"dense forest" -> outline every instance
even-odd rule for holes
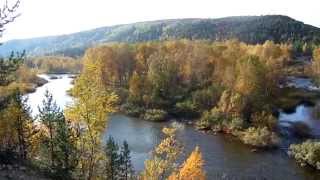
[[[213,41],[218,40],[239,39],[240,41],[252,44],[263,43],[267,40],[271,40],[277,43],[297,42],[301,41],[311,43],[319,43],[320,29],[295,20],[289,17],[277,15],[270,15],[268,16],[253,16],[231,17],[216,19],[189,19],[163,20],[105,27],[83,32],[68,35],[47,37],[21,40],[13,40],[5,43],[0,49],[0,55],[5,56],[11,53],[11,51],[21,51],[26,50],[29,55],[56,55],[56,54],[68,56],[82,56],[87,48],[98,44],[112,42],[133,42],[152,41],[180,39],[201,40],[208,40]]]
[[[272,113],[276,106],[275,100],[278,93],[278,85],[283,74],[283,69],[290,59],[291,53],[291,47],[285,44],[281,45],[268,41],[262,45],[252,45],[230,40],[232,41],[210,43],[201,41],[170,41],[159,43],[144,43],[131,45],[123,44],[96,47],[88,50],[84,57],[84,69],[81,75],[76,81],[75,88],[83,91],[84,87],[93,86],[88,78],[99,76],[101,80],[99,84],[116,93],[120,99],[121,111],[133,116],[152,121],[162,121],[171,117],[186,118],[200,118],[197,124],[198,128],[238,133],[241,138],[247,143],[259,146],[275,145],[273,139],[266,139],[269,142],[262,142],[266,140],[261,138],[262,143],[250,142],[245,135],[251,133],[250,131],[265,131],[270,134],[270,138],[275,138],[273,133],[275,122]],[[246,130],[249,126],[255,128]]]
[[[280,145],[281,140],[277,126],[277,108],[289,102],[283,101],[283,97],[291,95],[287,91],[279,86],[285,77],[298,71],[289,70],[293,61],[296,50],[292,44],[276,44],[270,40],[262,44],[252,45],[235,40],[216,42],[181,40],[177,41],[151,42],[144,43],[104,45],[89,49],[83,57],[83,71],[76,81],[72,94],[79,99],[90,97],[83,97],[83,92],[88,90],[87,86],[92,88],[92,92],[97,89],[102,88],[104,92],[112,91],[118,98],[119,111],[135,117],[150,121],[165,121],[173,118],[193,120],[195,127],[200,130],[230,134],[249,146],[256,148],[274,148]],[[288,153],[303,165],[307,164],[318,169],[319,156],[316,154],[319,149],[319,141],[312,140],[304,143],[290,146]],[[314,47],[313,49],[303,48],[305,54],[313,53],[313,60],[300,75],[308,74],[317,79],[319,71],[319,48]],[[83,99],[85,103],[88,99]]]

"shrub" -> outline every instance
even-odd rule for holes
[[[195,106],[200,110],[207,110],[211,108],[217,104],[220,98],[222,92],[222,88],[217,86],[210,86],[209,88],[205,89],[197,90],[192,93],[192,101]]]
[[[135,105],[131,103],[125,103],[127,104],[123,104],[121,107],[121,111],[122,111],[126,114],[130,116],[137,117],[138,117],[142,114],[144,113],[144,109],[141,107]]]
[[[214,108],[210,111],[205,111],[202,115],[199,121],[197,121],[196,125],[197,129],[207,130],[212,129],[217,130],[221,130],[222,128],[222,124],[226,117],[225,117],[223,113],[221,113],[218,109]]]
[[[263,111],[259,113],[254,113],[252,116],[252,122],[254,126],[259,127],[268,127],[270,129],[274,129],[277,124],[277,119],[271,114],[264,111]]]
[[[143,119],[150,121],[163,121],[165,120],[167,116],[167,112],[163,110],[159,109],[150,109],[146,110],[146,111],[143,116]]]
[[[247,129],[242,133],[242,135],[241,140],[246,144],[251,145],[257,147],[264,148],[269,147],[273,147],[278,145],[280,139],[278,137],[274,132],[272,132],[266,127],[260,128],[262,127],[254,128],[256,127],[251,127]]]
[[[186,101],[176,103],[175,107],[175,111],[178,115],[183,116],[190,118],[191,117],[195,117],[197,114],[198,116],[197,109],[196,105],[191,102],[193,101],[188,100]]]
[[[218,106],[219,110],[232,116],[242,116],[246,105],[246,100],[243,95],[242,95],[238,93],[227,90],[225,90],[222,94],[219,101]]]
[[[306,140],[308,141],[301,143],[303,144],[294,144],[290,145],[289,150],[288,152],[290,156],[294,157],[300,164],[302,166],[310,165],[318,170],[320,170],[320,142],[318,141]]]
[[[228,128],[234,131],[237,130],[235,131],[239,130],[242,130],[244,126],[244,121],[243,119],[238,117],[233,117],[235,118],[232,118],[230,122],[228,124]]]
[[[203,112],[201,117],[196,123],[196,128],[200,130],[210,130],[211,128],[211,113],[208,111],[204,111],[206,112]]]

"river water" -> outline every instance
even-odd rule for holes
[[[168,122],[156,123],[128,117],[120,114],[110,116],[105,138],[111,135],[120,143],[126,139],[131,150],[132,161],[136,171],[141,171],[144,166],[144,160],[150,157],[150,152],[162,139],[161,129],[165,126],[175,125],[179,125],[180,129],[178,133],[178,139],[183,142],[185,148],[182,158],[186,158],[195,147],[199,146],[205,162],[205,168],[208,179],[262,179],[283,180],[284,178],[289,180],[316,179],[320,179],[320,174],[309,168],[305,168],[299,167],[295,160],[289,158],[286,153],[286,145],[276,150],[261,152],[251,152],[251,149],[232,137],[224,135],[219,135],[207,134],[197,131],[190,125]],[[72,79],[67,75],[58,75],[58,79],[51,80],[48,75],[42,75],[40,76],[50,81],[45,85],[38,88],[35,92],[28,95],[29,99],[28,101],[33,111],[33,115],[37,115],[37,106],[40,105],[46,88],[52,93],[59,106],[63,108],[68,104],[72,103],[72,98],[65,92],[73,86],[71,85]],[[295,113],[302,114],[299,120],[303,119],[305,115],[308,115],[308,111],[297,107],[295,112],[288,113],[282,112],[279,117],[280,122],[279,125],[284,124],[285,121],[294,121]]]

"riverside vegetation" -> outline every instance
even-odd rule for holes
[[[320,141],[316,139],[311,139],[299,144],[294,144],[290,145],[289,150],[289,155],[296,159],[300,164],[302,166],[309,166],[313,167],[318,170],[320,169]],[[319,67],[320,63],[320,48],[315,48],[313,52],[313,60],[309,68],[309,73],[313,78],[315,82],[319,85],[320,69]],[[315,115],[318,119],[318,115],[319,111],[320,110],[316,109]]]
[[[204,179],[204,173],[202,169],[203,162],[201,158],[201,154],[197,148],[185,164],[181,166],[181,173],[177,164],[174,169],[171,165],[177,161],[171,157],[177,158],[180,152],[172,152],[172,150],[179,150],[172,144],[179,144],[175,138],[175,133],[176,129],[170,128],[165,128],[164,132],[167,136],[155,151],[160,156],[155,156],[156,160],[149,160],[150,166],[147,161],[145,171],[151,174],[147,176],[134,173],[130,158],[130,152],[128,144],[124,142],[120,149],[111,137],[105,143],[101,143],[101,135],[107,123],[106,115],[114,110],[117,97],[111,93],[108,97],[106,94],[90,94],[99,92],[95,91],[89,91],[77,100],[82,103],[77,103],[68,109],[65,116],[63,112],[58,108],[49,92],[46,92],[43,104],[39,110],[39,115],[35,119],[30,116],[30,112],[20,91],[18,89],[12,91],[6,100],[5,106],[1,107],[1,148],[0,158],[2,164],[10,164],[19,161],[21,166],[32,166],[50,178],[59,179],[68,179],[72,178],[79,179],[125,179],[148,178],[152,176],[164,178],[174,172],[177,173],[169,177],[172,179],[179,179],[180,176],[192,175],[196,177],[198,172]],[[93,101],[88,101],[84,104],[81,100],[89,100],[85,97],[93,97]],[[154,165],[160,169],[153,169]]]
[[[100,76],[96,75],[86,79],[82,77],[76,82],[86,84],[90,82],[91,86],[85,88],[78,85],[72,91],[76,97],[75,103],[64,112],[56,104],[51,94],[47,91],[42,104],[39,108],[39,114],[35,117],[31,117],[29,108],[19,86],[12,86],[13,83],[20,84],[19,79],[15,74],[20,72],[20,68],[25,66],[21,55],[19,58],[14,60],[9,59],[4,61],[5,65],[1,66],[1,72],[6,71],[1,77],[1,88],[6,88],[5,93],[1,94],[0,121],[0,158],[1,168],[8,171],[9,175],[3,175],[0,170],[0,177],[20,178],[30,177],[34,179],[52,178],[53,179],[149,179],[153,177],[155,179],[182,179],[185,177],[196,177],[199,179],[205,179],[205,174],[203,170],[203,162],[199,148],[196,148],[184,164],[178,165],[177,160],[182,148],[181,143],[176,140],[175,134],[178,129],[172,128],[165,128],[163,131],[166,137],[155,150],[151,159],[146,161],[145,171],[135,173],[131,163],[129,146],[127,142],[123,142],[121,148],[111,137],[103,144],[101,136],[107,126],[108,118],[106,118],[110,113],[115,111],[118,99],[117,95],[102,86]],[[11,173],[19,170],[24,172],[23,177]],[[36,172],[36,176],[28,173],[31,171]],[[17,170],[12,167],[19,167]]]
[[[84,70],[75,84],[75,88],[92,86],[91,82],[85,85],[82,80],[93,75],[101,78],[100,84],[117,94],[121,111],[129,115],[152,121],[163,121],[171,118],[186,119],[199,119],[194,123],[199,130],[206,130],[231,134],[237,137],[244,143],[257,148],[267,148],[276,147],[280,142],[276,126],[277,122],[275,111],[282,103],[279,99],[282,95],[279,85],[288,74],[288,69],[292,59],[302,56],[310,56],[310,52],[314,57],[311,65],[306,67],[308,73],[317,77],[318,49],[315,45],[301,44],[276,44],[271,41],[267,41],[263,44],[251,45],[234,40],[218,42],[179,40],[179,41],[150,42],[146,43],[104,45],[89,49],[84,56]],[[315,157],[315,162],[319,162],[319,158]],[[302,151],[301,153],[309,153],[309,151]],[[290,153],[295,154],[295,150]],[[304,160],[296,158],[300,161]]]
[[[283,70],[292,57],[292,46],[285,44],[276,44],[270,41],[260,45],[250,45],[234,40],[223,42],[213,42],[180,40],[182,41],[175,41],[140,43],[131,45],[125,44],[107,45],[89,49],[84,57],[84,68],[82,74],[75,84],[75,89],[82,86],[86,87],[93,86],[90,80],[89,84],[82,85],[82,79],[88,78],[94,75],[101,78],[100,84],[117,94],[122,111],[130,115],[153,121],[162,121],[173,117],[177,118],[200,119],[196,124],[197,128],[207,130],[221,131],[234,134],[248,144],[259,147],[274,146],[279,142],[275,130],[276,119],[272,114],[277,105],[274,101],[279,91],[278,85],[284,74]]]

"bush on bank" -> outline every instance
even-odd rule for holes
[[[294,144],[290,145],[289,150],[288,152],[291,157],[295,158],[298,163],[302,166],[304,166],[308,165],[317,169],[318,170],[320,170],[320,142],[318,141],[312,140],[308,140],[300,144]]]
[[[266,127],[260,128],[262,127],[255,128],[257,127],[251,127],[242,132],[241,139],[245,144],[260,148],[263,148],[274,147],[278,145],[280,141],[279,137],[275,133],[271,131]]]
[[[143,119],[150,121],[164,121],[166,119],[167,115],[168,115],[166,111],[159,109],[148,109],[143,116]]]

